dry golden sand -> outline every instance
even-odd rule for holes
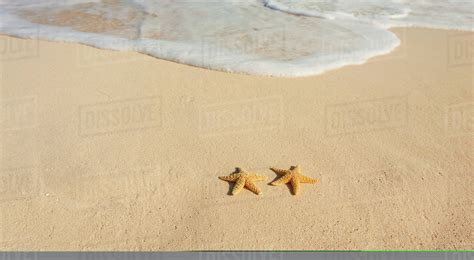
[[[0,250],[117,250],[322,249],[473,249],[472,185],[473,163],[473,33],[415,28],[394,30],[402,39],[402,46],[393,53],[373,59],[361,66],[349,66],[320,76],[290,79],[261,77],[217,72],[169,62],[134,53],[122,53],[96,49],[79,45],[1,37],[0,210]],[[238,166],[268,177],[270,181],[277,177],[268,167],[286,168],[297,163],[302,166],[303,174],[321,180],[316,185],[305,185],[298,196],[291,196],[290,189],[259,183],[264,196],[242,191],[238,196],[228,196],[230,186],[216,177],[231,173]]]

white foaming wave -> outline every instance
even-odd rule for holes
[[[60,2],[45,0],[27,0],[23,1],[3,0],[0,4],[0,33],[29,38],[38,38],[58,41],[77,42],[105,49],[138,51],[159,58],[215,70],[262,75],[291,77],[315,75],[350,64],[362,64],[371,57],[388,53],[399,45],[399,39],[385,28],[393,26],[430,25],[436,27],[472,30],[472,25],[465,21],[472,13],[466,10],[460,18],[452,18],[454,12],[459,12],[459,7],[452,6],[440,15],[439,6],[414,5],[401,0],[393,0],[388,3],[376,0],[368,0],[366,6],[354,1],[337,1],[245,0],[114,0],[72,0]],[[438,13],[442,19],[433,22],[432,16]],[[64,14],[69,15],[75,18],[65,19]],[[453,19],[457,19],[457,26],[451,23]],[[96,22],[91,26],[91,18]]]
[[[358,1],[348,0],[344,1],[322,0],[317,1],[271,0],[266,0],[266,6],[292,14],[309,16],[332,19],[347,19],[349,18],[379,23],[391,18],[402,18],[407,16],[411,9],[407,6],[397,2],[389,1],[372,0]]]
[[[392,27],[396,26],[401,27],[406,26],[415,27],[422,27],[440,29],[451,29],[473,31],[474,29],[473,23],[474,21],[474,1],[470,0],[446,0],[442,1],[426,0],[413,1],[403,0],[392,0],[398,3],[408,5],[411,9],[411,13],[402,19],[393,19],[387,22],[387,27]]]
[[[266,5],[274,9],[297,15],[302,15],[335,19],[340,19],[351,18],[376,24],[386,28],[397,27],[414,27],[412,26],[440,29],[445,29],[474,30],[473,24],[474,18],[474,1],[470,0],[447,0],[443,1],[431,0],[364,0],[360,1],[350,0],[335,1],[331,0],[320,0],[316,1],[312,0],[267,0]]]
[[[324,6],[321,2],[317,3],[313,2],[306,2],[300,1],[296,2],[290,1],[279,1],[265,0],[264,5],[269,8],[285,12],[296,15],[310,16],[314,17],[330,19],[335,19],[335,14],[337,13],[335,9],[329,10],[324,10]],[[323,3],[328,7],[332,3]]]

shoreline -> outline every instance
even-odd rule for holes
[[[247,75],[210,70],[163,60],[138,53],[110,51],[73,43],[65,43],[0,36],[0,42],[22,52],[0,53],[1,79],[0,182],[3,186],[0,198],[0,245],[1,250],[90,251],[266,250],[468,250],[473,247],[471,206],[473,157],[472,94],[472,57],[457,46],[471,46],[473,32],[402,27],[394,30],[402,44],[389,54],[371,58],[363,65],[350,65],[315,76],[288,78]],[[257,183],[263,191],[262,197],[245,190],[235,196],[227,196],[230,186],[216,177],[231,174],[236,166],[267,176],[269,181]],[[315,185],[303,184],[299,196],[292,196],[287,186],[272,187],[266,184],[276,177],[268,167],[287,168],[296,164],[302,165],[302,174],[321,180]]]
[[[289,79],[294,78],[298,78],[313,77],[322,75],[332,71],[342,69],[348,66],[362,65],[365,64],[371,60],[381,56],[389,55],[397,49],[399,48],[402,40],[396,32],[399,31],[404,31],[408,29],[423,30],[437,30],[464,33],[473,33],[474,31],[471,31],[459,29],[448,29],[436,28],[413,26],[395,26],[387,29],[385,29],[395,34],[400,42],[397,46],[393,47],[390,51],[379,54],[374,54],[370,57],[365,59],[365,61],[358,63],[350,63],[332,68],[325,69],[323,72],[317,73],[313,75],[291,76],[286,75],[284,76],[277,76],[269,75],[253,74],[242,72],[231,72],[224,70],[207,68],[200,66],[192,64],[187,63],[183,63],[171,59],[167,59],[162,57],[157,57],[145,52],[134,51],[130,50],[123,51],[98,47],[92,44],[83,43],[66,40],[67,41],[45,39],[44,37],[26,37],[18,36],[11,34],[0,33],[0,36],[3,36],[26,40],[41,41],[57,43],[68,44],[76,44],[97,49],[99,50],[112,51],[124,53],[135,53],[147,56],[156,59],[171,62],[182,65],[203,69],[214,71],[243,75],[260,77],[281,78],[285,78]]]

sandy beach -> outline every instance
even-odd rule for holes
[[[90,251],[265,250],[468,250],[473,248],[472,186],[473,162],[473,32],[411,28],[392,29],[403,42],[393,53],[371,59],[366,64],[349,66],[313,77],[285,78],[254,76],[213,71],[158,59],[137,53],[102,50],[83,45],[23,39],[0,36],[0,250]],[[216,177],[232,173],[237,166],[267,176],[267,182],[257,182],[263,193],[260,197],[246,190],[235,196],[228,195],[232,186]],[[287,168],[299,164],[303,174],[320,180],[316,185],[302,184],[300,194],[293,197],[288,187],[267,185],[277,177],[268,167]]]

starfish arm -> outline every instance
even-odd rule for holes
[[[243,188],[246,182],[246,179],[244,178],[239,178],[236,183],[232,191],[232,195],[235,195],[239,193]]]
[[[225,181],[235,182],[238,178],[238,176],[236,175],[230,175],[226,176],[219,176],[218,178]]]
[[[258,195],[260,195],[262,193],[260,189],[251,181],[246,181],[245,186],[247,188],[251,191]]]
[[[276,173],[278,175],[284,175],[288,173],[288,171],[286,170],[275,168],[269,168]]]
[[[272,182],[271,184],[275,186],[285,184],[289,182],[292,178],[291,179],[292,175],[291,174],[287,174],[281,177],[277,180]]]
[[[299,178],[301,183],[308,183],[313,184],[319,181],[316,179],[301,175],[300,176]]]
[[[295,194],[296,196],[299,192],[300,188],[300,182],[299,178],[292,178],[291,181],[292,188],[294,196]]]
[[[257,175],[253,175],[249,177],[251,178],[250,179],[254,181],[263,181],[267,179],[267,177],[265,176]]]

